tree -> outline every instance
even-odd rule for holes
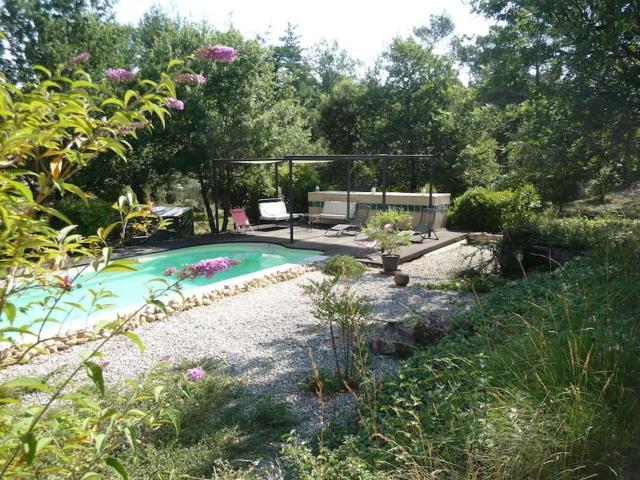
[[[23,82],[33,80],[33,66],[40,65],[52,70],[58,65],[83,52],[90,52],[91,57],[89,61],[83,63],[83,68],[95,77],[101,76],[106,68],[131,66],[128,44],[130,29],[113,21],[112,0],[45,0],[16,0],[5,2],[0,7],[0,29],[10,41],[5,44],[0,44],[0,68],[10,80]]]
[[[542,0],[476,0],[473,4],[478,11],[501,22],[473,44],[457,50],[469,63],[482,100],[497,104],[509,111],[521,113],[510,116],[514,121],[509,138],[503,146],[509,151],[512,163],[531,169],[520,174],[530,174],[546,182],[540,187],[546,199],[562,202],[578,197],[585,187],[599,185],[596,189],[602,198],[604,186],[612,187],[617,182],[628,183],[637,177],[639,147],[637,135],[640,121],[640,8],[636,2],[616,1],[568,2],[549,2]],[[519,160],[514,156],[535,150],[546,154],[529,154]],[[535,131],[530,125],[531,121],[544,128]],[[541,124],[538,119],[546,116],[549,124]],[[549,160],[553,156],[553,170],[549,171]]]

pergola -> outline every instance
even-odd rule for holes
[[[286,155],[280,158],[255,158],[221,159],[215,162],[245,165],[274,165],[276,180],[276,196],[278,196],[278,169],[281,164],[288,164],[289,169],[288,176],[288,194],[287,202],[289,210],[289,236],[290,244],[294,242],[293,192],[293,164],[318,164],[334,162],[347,162],[347,212],[350,211],[351,178],[352,162],[357,161],[383,161],[382,202],[386,210],[386,197],[388,182],[388,161],[393,160],[410,160],[429,159],[428,169],[429,183],[429,207],[433,207],[433,163],[431,154],[336,154],[334,155]]]

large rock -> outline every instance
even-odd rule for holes
[[[413,338],[416,344],[424,346],[433,345],[448,333],[449,325],[447,320],[440,315],[430,314],[419,319],[416,323],[413,330]]]
[[[394,355],[404,357],[409,355],[413,349],[414,345],[413,332],[402,323],[398,321],[390,321],[385,324],[377,328],[369,341],[369,345],[372,352],[379,355]]]

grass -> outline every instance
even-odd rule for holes
[[[171,392],[173,406],[177,409],[180,427],[178,435],[172,426],[165,426],[156,431],[148,432],[143,445],[135,452],[128,452],[125,463],[130,478],[141,479],[214,478],[254,478],[255,473],[251,466],[254,461],[275,456],[283,437],[295,426],[295,420],[285,404],[273,401],[270,397],[251,395],[235,380],[215,367],[206,367],[207,373],[205,379],[195,382],[184,381],[182,373],[186,367],[173,371],[166,383],[175,385]]]
[[[513,479],[634,478],[632,469],[624,466],[638,464],[638,435],[640,431],[640,410],[637,393],[640,389],[640,358],[637,339],[637,319],[640,312],[640,291],[636,288],[640,279],[640,243],[633,237],[551,272],[540,272],[497,288],[480,298],[478,306],[455,319],[449,336],[435,347],[421,350],[403,365],[395,379],[383,384],[375,404],[361,403],[362,431],[335,444],[322,443],[314,449],[307,445],[288,445],[286,453],[298,478],[335,479],[368,478],[401,479]]]
[[[206,214],[204,211],[194,211],[194,230],[196,235],[207,235],[211,233],[211,228],[210,230]],[[228,229],[232,231],[234,224],[233,217],[229,217]],[[221,225],[224,218],[222,214],[219,214],[218,219]]]
[[[567,205],[563,210],[563,216],[574,216],[578,215],[590,217],[597,217],[611,215],[621,216],[635,219],[640,218],[640,188],[635,190],[613,193],[606,195],[604,202],[599,202],[591,199],[574,201]]]

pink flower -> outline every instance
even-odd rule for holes
[[[161,358],[162,361],[170,361],[174,359],[174,356],[169,354],[165,355],[164,354]]]
[[[102,370],[106,370],[110,363],[109,361],[102,361],[98,363],[98,364]]]
[[[105,71],[105,75],[113,81],[118,82],[118,83],[123,81],[132,79],[135,75],[135,73],[125,69],[119,68],[116,69],[110,68]]]
[[[121,126],[117,130],[119,134],[127,134],[131,132],[132,131],[136,130],[145,126],[145,123],[138,121],[130,123]]]
[[[384,225],[384,230],[388,232],[390,232],[392,231],[394,227],[393,224],[389,224],[391,223]]]
[[[174,267],[168,267],[168,268],[164,270],[163,274],[165,275],[163,276],[170,276],[176,273],[177,271],[178,270]]]
[[[207,278],[211,278],[215,274],[219,272],[224,271],[240,263],[238,261],[227,257],[218,257],[218,258],[202,260],[196,263],[183,266],[177,273],[177,275],[180,280],[189,279],[194,279],[203,276]]]
[[[189,380],[194,382],[203,379],[206,375],[206,373],[202,367],[196,367],[187,370],[186,375],[188,379]]]
[[[178,83],[196,85],[200,85],[206,83],[206,79],[203,75],[199,74],[184,73],[176,76],[176,82]]]
[[[184,108],[184,102],[175,98],[170,97],[166,99],[165,104],[167,106],[172,109],[177,110],[183,110]]]
[[[237,58],[237,53],[235,49],[231,47],[219,45],[213,45],[215,46],[201,47],[194,52],[195,56],[203,60],[211,60],[223,63],[233,63]]]
[[[83,52],[69,59],[68,63],[72,64],[76,64],[81,63],[88,61],[91,57],[91,54],[88,52]]]

